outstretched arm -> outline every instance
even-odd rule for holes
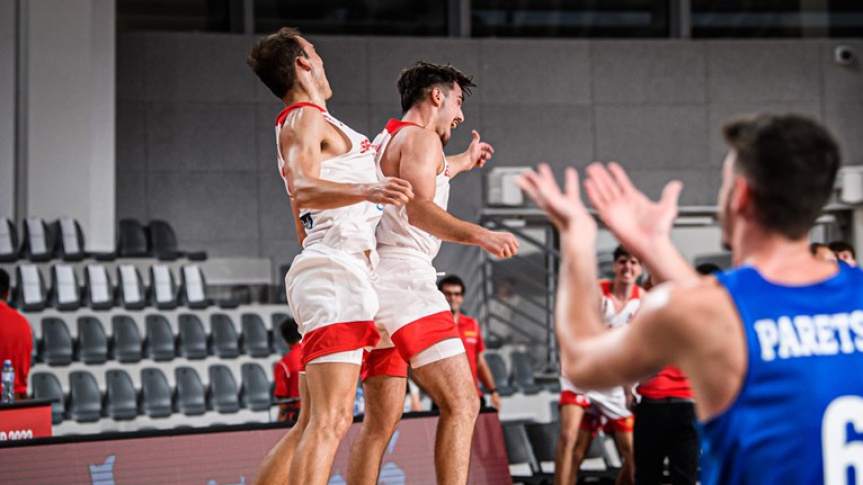
[[[481,142],[479,133],[474,129],[472,132],[472,141],[467,150],[457,155],[451,156],[447,156],[447,161],[450,167],[450,178],[455,177],[458,173],[469,171],[477,167],[482,168],[491,157],[494,152],[494,148],[489,144],[485,142]]]

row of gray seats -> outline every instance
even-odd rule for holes
[[[537,384],[534,374],[534,365],[530,356],[523,352],[515,351],[510,354],[512,369],[508,371],[504,360],[499,354],[492,352],[486,352],[484,356],[494,378],[500,396],[508,396],[518,392],[529,395],[537,394],[543,390],[547,390],[551,392],[560,392],[559,382],[545,386]]]
[[[69,374],[69,394],[65,394],[59,380],[54,374],[41,372],[32,375],[32,398],[37,399],[47,399],[52,401],[52,422],[57,425],[67,418],[79,422],[93,422],[105,418],[120,420],[132,420],[140,416],[155,418],[164,418],[176,413],[188,415],[200,415],[210,411],[226,414],[235,413],[244,408],[254,411],[268,411],[271,401],[271,385],[263,368],[256,363],[244,363],[241,368],[241,380],[239,386],[228,366],[214,364],[208,368],[208,384],[204,384],[194,368],[182,366],[174,369],[176,386],[172,388],[163,372],[157,368],[145,368],[141,370],[141,389],[136,389],[130,376],[124,369],[106,370],[106,388],[103,395],[94,376],[86,371],[76,371]]]
[[[229,314],[215,313],[210,315],[210,334],[206,332],[200,316],[192,313],[178,315],[178,334],[174,334],[166,316],[159,314],[146,315],[144,320],[146,332],[143,339],[136,320],[127,315],[116,315],[111,318],[111,336],[107,335],[101,320],[95,316],[82,316],[77,319],[77,339],[73,339],[65,321],[56,317],[46,317],[41,320],[41,339],[34,338],[34,360],[53,366],[67,366],[74,360],[89,364],[102,364],[109,360],[116,360],[122,363],[134,363],[146,358],[156,361],[169,361],[178,356],[193,360],[206,358],[211,355],[226,359],[236,358],[242,353],[257,358],[267,357],[274,353],[285,354],[288,350],[278,331],[280,323],[288,318],[287,314],[276,313],[271,316],[271,329],[267,329],[261,316],[256,313],[245,313],[240,316],[242,333],[238,333],[233,321]]]
[[[21,310],[27,312],[39,312],[51,307],[61,311],[75,311],[85,306],[95,310],[108,310],[117,306],[130,310],[144,309],[149,306],[165,310],[174,309],[180,306],[196,309],[204,309],[214,304],[213,300],[207,297],[206,282],[201,268],[196,265],[181,266],[179,283],[168,265],[152,265],[149,269],[149,286],[145,285],[142,275],[133,264],[117,266],[116,285],[112,281],[105,266],[100,264],[87,265],[83,270],[83,286],[79,281],[78,274],[72,265],[60,264],[50,267],[50,288],[38,267],[30,264],[16,266],[16,283],[13,304]],[[219,302],[221,307],[237,307],[233,302]]]

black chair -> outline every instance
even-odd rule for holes
[[[203,274],[199,266],[195,265],[187,265],[182,267],[180,271],[181,277],[181,298],[188,307],[194,309],[204,309],[212,305],[212,300],[207,297],[206,284]]]
[[[150,282],[153,304],[157,309],[168,310],[177,308],[179,299],[179,287],[169,267],[164,265],[155,265],[150,267]]]
[[[492,352],[486,352],[484,355],[486,361],[491,371],[500,396],[510,396],[515,393],[515,389],[509,385],[509,375],[504,361],[500,355]]]
[[[72,362],[73,352],[73,345],[71,336],[68,328],[65,322],[57,318],[50,317],[42,319],[42,349],[40,353],[44,362],[51,366],[64,366],[68,365]]]
[[[117,256],[125,258],[143,258],[151,256],[148,238],[144,227],[138,220],[132,219],[121,219],[118,224],[117,243]]]
[[[59,256],[65,261],[75,262],[83,260],[86,256],[84,236],[79,223],[74,219],[67,217],[63,217],[53,223],[53,232],[57,237],[57,251]]]
[[[264,371],[259,364],[251,363],[244,363],[241,368],[242,377],[241,400],[244,407],[254,411],[265,411],[269,409],[271,400],[270,395],[270,384]]]
[[[178,352],[180,356],[191,360],[204,359],[208,356],[208,350],[207,337],[202,323],[199,317],[193,314],[181,314],[179,318]]]
[[[152,251],[154,256],[163,261],[173,261],[185,257],[190,260],[202,261],[207,258],[207,253],[202,251],[190,252],[179,251],[178,247],[176,235],[173,229],[168,222],[161,220],[151,220],[148,227],[149,234],[152,245]]]
[[[258,314],[250,313],[241,314],[242,337],[241,338],[242,346],[246,354],[258,358],[267,357],[271,354],[271,350],[269,340],[269,336],[262,319]]]
[[[81,288],[78,282],[78,279],[73,267],[69,265],[54,265],[51,269],[51,285],[52,289],[50,293],[51,305],[55,308],[62,311],[73,311],[78,310],[81,306]]]
[[[161,315],[155,314],[146,316],[145,325],[147,329],[147,333],[144,347],[147,356],[156,361],[163,361],[172,360],[176,356],[175,339],[167,319]]]
[[[65,398],[63,390],[58,379],[54,374],[41,372],[37,372],[32,375],[33,399],[44,399],[51,400],[52,418],[52,424],[59,424],[64,420],[65,412]]]
[[[132,363],[139,362],[142,358],[142,339],[137,324],[131,317],[124,315],[117,315],[112,318],[112,344],[111,349],[113,358],[122,363]]]
[[[509,465],[519,465],[527,468],[523,474],[514,474],[512,477],[514,482],[535,483],[540,483],[543,481],[541,475],[541,469],[532,449],[524,424],[519,422],[506,422],[502,424]]]
[[[105,410],[107,416],[117,420],[131,420],[136,418],[138,414],[137,401],[137,394],[131,379],[126,371],[114,369],[106,371],[106,387]]]
[[[101,364],[106,362],[108,355],[108,340],[102,324],[97,318],[89,316],[78,317],[78,360],[87,364]]]
[[[206,397],[204,387],[197,372],[194,368],[184,366],[175,368],[176,388],[176,404],[178,412],[188,415],[200,415],[206,413]]]
[[[512,379],[517,388],[523,393],[529,395],[535,394],[541,391],[543,387],[536,384],[533,372],[533,365],[531,360],[527,354],[515,351],[510,354],[512,365]]]
[[[34,217],[28,217],[24,222],[23,240],[22,249],[23,255],[32,262],[44,262],[53,259],[55,252],[56,241],[52,230],[42,219]]]
[[[108,275],[107,268],[103,265],[87,265],[84,271],[84,292],[86,304],[93,310],[107,310],[113,308],[115,301],[115,289]]]
[[[551,462],[555,462],[555,452],[557,445],[560,427],[560,422],[551,422],[549,423],[529,423],[525,424],[525,429],[535,457],[541,469],[543,463]]]
[[[15,300],[18,308],[23,311],[28,312],[36,312],[44,310],[48,304],[47,289],[43,277],[37,266],[29,264],[19,265],[16,269],[16,295]]]
[[[272,336],[271,340],[273,348],[273,351],[279,355],[286,355],[290,350],[281,335],[280,327],[283,321],[289,317],[289,314],[278,312],[271,315],[271,329]]]
[[[117,279],[118,283],[117,290],[117,295],[120,305],[127,310],[139,310],[145,308],[147,304],[147,292],[140,273],[134,265],[121,265],[117,267]]]
[[[74,420],[80,422],[94,422],[99,420],[102,415],[102,396],[95,377],[87,371],[73,371],[70,375],[69,416]]]
[[[238,388],[235,380],[229,368],[223,365],[214,365],[209,367],[208,371],[209,375],[210,401],[212,409],[223,414],[232,414],[238,412],[240,408],[238,396]]]
[[[166,377],[161,370],[154,368],[146,368],[141,370],[141,408],[142,414],[154,418],[162,418],[170,416],[173,412],[172,403],[172,393]]]
[[[217,357],[224,358],[235,358],[239,356],[239,350],[238,337],[231,318],[226,314],[213,314],[211,317],[211,337],[213,352]]]
[[[17,229],[14,223],[9,218],[0,218],[0,262],[14,262],[18,260],[20,256],[20,246]]]

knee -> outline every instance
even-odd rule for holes
[[[558,447],[562,447],[568,449],[574,448],[577,440],[578,432],[578,428],[574,429],[561,429],[558,438]]]
[[[476,392],[469,393],[463,392],[461,393],[454,393],[446,397],[439,405],[442,414],[461,417],[473,420],[477,417],[480,407],[480,403]]]
[[[347,432],[353,422],[353,416],[351,412],[344,410],[332,411],[319,413],[311,416],[307,426],[313,434],[326,438],[341,439]]]

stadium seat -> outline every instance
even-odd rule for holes
[[[177,308],[179,296],[179,288],[173,275],[169,267],[164,265],[153,265],[150,269],[150,283],[154,306],[159,309],[168,310]]]
[[[193,314],[180,314],[179,319],[178,352],[180,356],[191,360],[204,359],[208,356],[208,352],[207,337],[202,323],[199,317]]]
[[[106,388],[105,411],[107,416],[117,420],[129,420],[134,419],[138,416],[137,401],[137,394],[131,379],[126,371],[114,369],[106,371]]]
[[[134,265],[120,265],[117,269],[117,279],[118,283],[117,292],[120,305],[127,310],[136,310],[143,309],[147,304],[147,296],[145,287],[140,273]]]
[[[94,310],[107,310],[113,308],[115,301],[115,291],[108,275],[107,268],[103,265],[87,265],[84,270],[84,294],[87,305]]]
[[[65,413],[65,399],[61,384],[58,379],[54,374],[42,372],[32,374],[33,399],[44,399],[52,401],[51,405],[52,413],[52,424],[58,424],[63,421]]]
[[[108,341],[102,324],[97,318],[90,316],[78,317],[78,360],[86,364],[101,364],[106,362],[108,355]]]
[[[51,366],[64,366],[71,364],[73,353],[73,345],[71,336],[68,327],[64,321],[57,318],[49,317],[42,319],[42,349],[40,353],[44,362]]]
[[[146,368],[141,370],[141,408],[142,414],[154,418],[161,418],[170,416],[173,412],[172,403],[172,393],[166,377],[161,370],[154,368]]]
[[[207,258],[207,253],[202,251],[192,252],[185,252],[178,249],[176,234],[168,222],[161,220],[151,220],[148,226],[148,230],[152,247],[152,252],[154,256],[163,261],[173,261],[185,257],[191,260],[201,261]]]
[[[262,367],[255,363],[246,363],[241,366],[242,379],[241,398],[243,406],[254,411],[265,411],[269,409],[271,400],[270,395],[270,384]]]
[[[534,454],[523,423],[517,422],[504,422],[502,426],[508,458],[511,469],[512,477],[514,482],[533,483],[538,482],[537,476],[541,474],[541,470],[538,462]],[[518,467],[518,470],[513,470],[514,467]]]
[[[560,404],[559,400],[554,400],[549,403],[550,411],[551,421],[554,422],[560,421]]]
[[[195,265],[187,265],[182,267],[180,271],[181,277],[181,295],[183,300],[188,307],[192,309],[203,309],[208,307],[212,304],[211,300],[207,298],[207,294],[205,280],[202,272],[199,266]]]
[[[117,247],[117,256],[125,258],[143,258],[151,256],[147,234],[142,224],[138,221],[134,219],[121,219],[118,224]]]
[[[272,338],[271,340],[274,352],[279,355],[286,355],[290,350],[282,337],[280,328],[282,323],[286,319],[290,317],[288,314],[279,312],[272,314],[271,319]]]
[[[211,337],[213,352],[217,357],[224,358],[234,358],[238,357],[239,353],[238,337],[233,323],[230,317],[226,314],[211,314]]]
[[[555,451],[557,444],[560,427],[560,422],[550,422],[548,423],[529,423],[525,424],[525,429],[535,457],[541,469],[543,463],[554,463],[555,459]]]
[[[55,265],[51,268],[51,303],[54,308],[63,311],[74,311],[80,308],[81,304],[81,289],[74,268],[70,265],[61,264]]]
[[[32,262],[44,262],[53,259],[55,251],[55,241],[53,232],[42,219],[34,217],[28,217],[24,222],[23,240],[22,249],[23,255]]]
[[[20,247],[17,229],[14,223],[9,218],[0,218],[0,262],[14,262],[18,260],[20,256]]]
[[[53,232],[57,237],[57,247],[58,255],[65,261],[75,262],[83,260],[87,256],[84,246],[84,236],[79,223],[75,220],[69,217],[63,217],[53,223]]]
[[[95,377],[87,371],[72,371],[69,376],[70,383],[69,408],[69,416],[76,421],[81,422],[94,422],[99,420],[102,415],[102,396]]]
[[[47,305],[47,289],[42,275],[37,266],[29,264],[25,264],[16,267],[16,302],[19,309],[26,312],[35,312],[44,310]]]
[[[500,355],[492,352],[486,352],[484,356],[491,371],[500,396],[509,396],[515,393],[515,389],[510,386],[508,374],[505,363]]]
[[[176,403],[178,412],[188,415],[200,415],[206,413],[206,397],[204,387],[196,370],[190,367],[183,366],[175,368],[176,388]]]
[[[212,409],[223,414],[229,414],[238,412],[240,408],[238,396],[238,390],[236,382],[229,368],[223,365],[213,365],[208,368],[209,375],[210,401]]]
[[[242,348],[247,355],[258,358],[264,357],[268,357],[271,353],[268,333],[262,320],[259,315],[252,313],[246,313],[241,315],[242,334],[241,338]]]
[[[146,316],[145,323],[147,333],[144,347],[147,356],[156,361],[163,361],[172,360],[176,356],[175,341],[170,325],[166,318],[161,315],[155,314]]]
[[[536,394],[542,390],[542,386],[537,385],[534,378],[532,362],[527,354],[517,351],[510,354],[512,365],[512,380],[518,390],[525,394],[531,395]]]
[[[124,315],[117,315],[112,318],[112,345],[111,349],[113,358],[122,363],[135,363],[140,361],[142,357],[142,339],[137,324],[131,317]]]

